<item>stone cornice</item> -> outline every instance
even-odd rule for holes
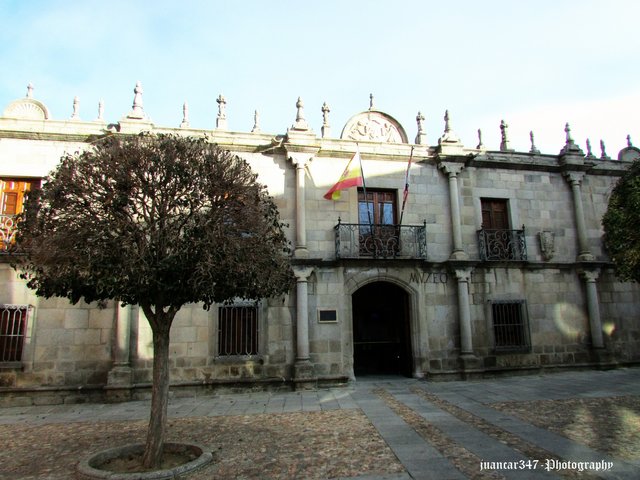
[[[102,136],[112,134],[135,134],[126,128],[122,131],[121,127],[139,126],[143,129],[158,133],[168,133],[206,137],[222,147],[237,152],[260,153],[277,153],[285,155],[289,152],[311,153],[318,158],[350,158],[356,150],[356,143],[365,160],[406,161],[414,147],[413,163],[447,162],[464,164],[468,167],[483,168],[498,168],[510,170],[556,172],[581,171],[591,175],[602,175],[621,176],[631,163],[630,161],[595,158],[586,158],[582,161],[566,162],[566,154],[562,159],[557,155],[541,154],[526,152],[513,152],[491,151],[463,148],[458,151],[459,155],[446,155],[436,146],[346,140],[334,138],[320,138],[310,131],[290,131],[285,135],[277,135],[259,132],[235,132],[217,129],[208,130],[176,127],[159,127],[149,122],[137,122],[129,120],[126,124],[109,124],[100,121],[56,120],[35,120],[0,118],[0,138],[47,141],[89,143]]]
[[[433,158],[433,147],[429,147],[424,145],[419,145],[392,143],[364,142],[356,142],[351,140],[331,139],[323,138],[320,143],[320,149],[316,157],[335,158],[351,158],[356,150],[356,143],[361,154],[365,160],[377,160],[392,161],[396,160],[406,162],[411,154],[411,148],[414,147],[413,158],[413,163],[418,163]]]
[[[105,135],[104,133],[97,134],[83,133],[71,133],[49,132],[30,132],[20,131],[0,130],[0,138],[26,140],[50,141],[65,142],[77,142],[88,143],[96,139]]]
[[[108,133],[108,125],[103,122],[88,122],[76,120],[59,121],[51,120],[28,120],[22,119],[0,118],[0,138],[12,138],[42,140],[79,141],[77,140],[89,137],[94,138]]]
[[[558,163],[558,155],[552,155],[535,154],[525,153],[515,153],[507,154],[500,152],[484,152],[472,158],[469,162],[467,166],[479,168],[501,168],[511,170],[540,171],[561,173],[569,171],[579,171],[587,173],[589,175],[606,175],[619,176],[623,174],[631,163],[628,162],[606,159],[593,159],[581,164],[576,164]]]

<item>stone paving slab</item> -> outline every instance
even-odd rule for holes
[[[407,470],[412,479],[436,480],[447,479],[456,480],[465,478],[438,450],[422,439],[418,433],[391,410],[380,398],[365,390],[351,395]]]
[[[420,415],[450,438],[485,461],[499,461],[505,459],[512,461],[527,461],[528,457],[509,447],[487,434],[469,425],[413,393],[395,393],[394,397]],[[542,470],[527,472],[529,479],[545,479],[558,478],[557,476]],[[522,471],[506,470],[500,473],[508,479],[522,479]]]
[[[355,477],[341,477],[335,480],[412,480],[412,477],[407,473],[401,473],[403,474],[391,475],[363,475]]]
[[[491,402],[479,391],[483,385],[475,384],[468,386],[465,395],[445,387],[436,387],[438,397],[473,414],[494,425],[518,436],[525,440],[566,460],[573,462],[595,462],[604,461],[611,462],[614,466],[612,470],[596,473],[601,479],[622,479],[635,480],[640,478],[640,461],[626,461],[612,458],[602,453],[575,442],[563,436],[532,425],[517,418],[490,408],[487,404]],[[640,394],[640,371],[634,369],[611,372],[611,375],[602,375],[602,372],[593,372],[599,381],[589,378],[584,374],[562,374],[557,377],[553,376],[538,382],[531,379],[530,385],[525,385],[521,382],[504,382],[513,384],[520,383],[515,388],[511,388],[500,401],[505,401],[504,397],[509,397],[509,401],[527,401],[532,400],[583,397],[583,398],[606,397],[618,394]],[[565,391],[560,395],[560,387],[556,387],[553,392],[550,388],[539,388],[559,383],[564,384]],[[434,393],[430,385],[422,385],[424,389]],[[608,388],[601,388],[603,383]]]
[[[626,395],[640,395],[640,370],[636,368],[623,368],[615,370],[589,370],[573,372],[561,372],[543,375],[538,375],[511,377],[487,380],[475,380],[464,382],[422,382],[429,392],[436,394],[449,392],[485,403],[489,403],[497,401],[526,401],[542,399],[558,399],[563,398]]]
[[[383,476],[367,475],[345,478],[341,480],[463,479],[467,478],[428,441],[424,439],[373,392],[377,389],[384,389],[396,399],[442,431],[446,436],[482,459],[512,461],[526,457],[419,396],[412,390],[417,387],[478,417],[566,460],[574,461],[612,461],[615,466],[613,471],[596,473],[602,479],[640,479],[640,461],[624,461],[614,458],[490,407],[493,402],[524,402],[536,400],[558,400],[572,398],[593,398],[640,394],[640,369],[629,368],[610,371],[582,371],[476,381],[438,383],[396,378],[364,378],[346,387],[308,392],[258,392],[243,394],[225,394],[172,398],[169,405],[170,418],[201,417],[271,413],[280,414],[337,410],[361,409],[406,469],[406,473]],[[47,405],[0,408],[0,424],[42,425],[82,422],[126,420],[147,420],[151,403],[146,400],[115,404]],[[525,471],[511,472],[501,469],[500,474],[508,479],[553,478],[553,473]]]

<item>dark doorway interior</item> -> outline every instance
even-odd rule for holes
[[[403,289],[389,282],[375,282],[361,287],[352,296],[354,347],[354,372],[356,376],[361,375],[390,374],[395,375],[412,376],[412,360],[408,308],[408,295]]]

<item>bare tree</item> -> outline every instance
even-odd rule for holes
[[[293,278],[289,262],[289,247],[276,205],[247,162],[203,139],[169,135],[142,134],[137,136],[108,136],[85,151],[64,156],[57,168],[45,181],[43,187],[28,199],[24,215],[18,226],[16,266],[37,295],[67,297],[73,304],[82,299],[89,302],[111,299],[140,306],[151,326],[154,351],[152,405],[143,463],[146,468],[157,467],[161,459],[166,425],[169,384],[168,366],[170,329],[175,315],[184,304],[200,302],[206,308],[236,297],[256,299],[279,295],[289,290]]]

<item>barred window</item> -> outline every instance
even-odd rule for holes
[[[494,345],[496,351],[528,351],[530,347],[530,341],[527,318],[526,317],[526,305],[524,300],[519,300],[515,301],[493,301],[492,306]]]
[[[23,347],[26,334],[29,305],[14,305],[6,304],[0,306],[0,363],[20,362],[22,359]]]
[[[258,311],[256,306],[240,305],[219,306],[218,349],[218,355],[225,356],[243,355],[245,356],[258,354]]]

